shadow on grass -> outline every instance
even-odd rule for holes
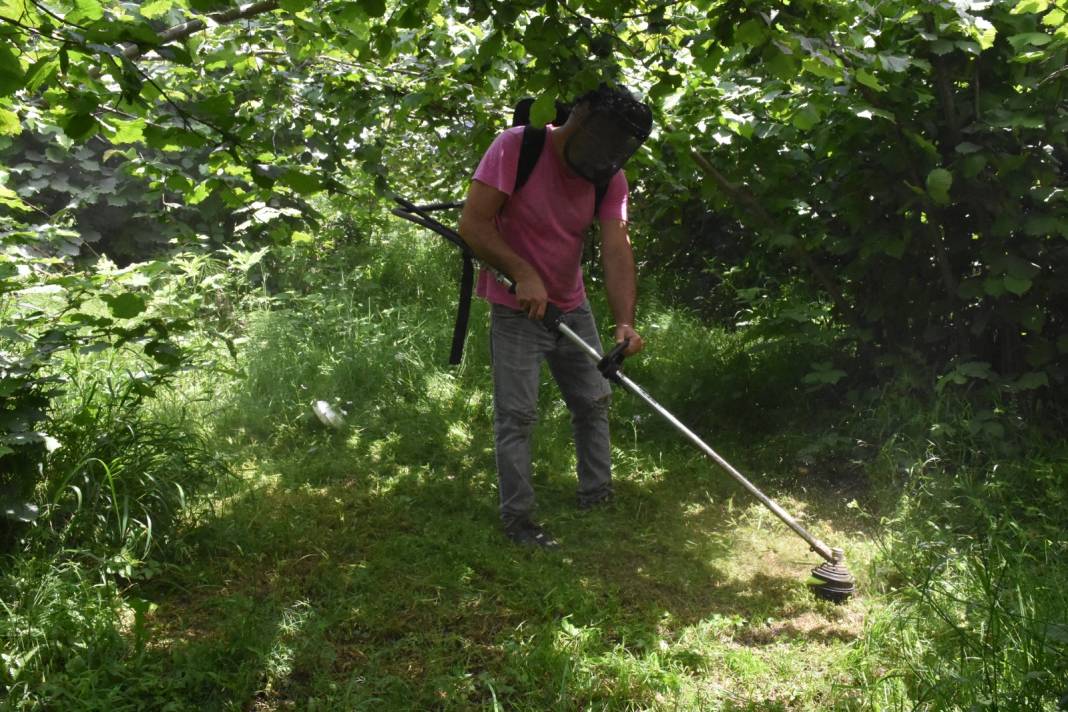
[[[574,507],[575,477],[570,433],[554,388],[544,387],[535,458],[540,518],[563,543],[561,552],[550,554],[514,548],[499,532],[485,364],[446,374],[382,337],[380,353],[334,359],[337,368],[318,378],[361,409],[342,432],[324,433],[296,415],[261,417],[251,432],[274,433],[270,447],[246,439],[248,481],[223,498],[216,514],[189,536],[190,561],[178,571],[144,585],[138,594],[160,605],[149,621],[151,645],[128,671],[142,699],[167,700],[179,709],[467,709],[500,706],[507,709],[644,709],[661,706],[702,707],[746,710],[752,699],[773,710],[769,695],[730,692],[730,685],[763,677],[789,682],[807,669],[765,663],[755,651],[781,644],[832,646],[850,638],[847,614],[812,599],[803,584],[809,568],[819,561],[712,464],[660,428],[645,428],[617,413],[615,421],[617,504],[606,510],[580,514]],[[808,523],[822,523],[845,512],[841,498],[816,488],[791,503],[801,507]],[[751,462],[735,462],[745,472],[769,468],[754,451]],[[720,452],[750,452],[738,434]],[[174,670],[153,687],[143,670]],[[485,352],[484,335],[474,334],[471,350]],[[829,532],[862,529],[856,519]],[[268,368],[263,384],[278,379]]]
[[[539,476],[537,484],[542,518],[564,545],[557,554],[517,549],[498,532],[491,448],[474,444],[488,442],[488,424],[463,420],[438,422],[424,413],[418,430],[315,436],[303,451],[265,457],[254,465],[268,484],[237,491],[218,516],[191,535],[193,559],[172,579],[151,584],[143,594],[161,606],[153,621],[154,664],[174,667],[182,684],[167,693],[198,707],[312,705],[315,699],[333,708],[458,709],[499,704],[511,709],[645,708],[677,691],[679,674],[707,674],[717,656],[709,640],[725,649],[789,641],[828,644],[849,640],[850,633],[835,622],[839,614],[811,598],[803,584],[809,566],[803,545],[778,551],[752,544],[764,537],[782,550],[781,538],[740,501],[746,495],[698,458],[674,449],[646,459],[631,457],[617,467],[617,503],[607,510],[581,513],[574,508],[574,475]],[[543,470],[570,471],[570,438],[560,417],[541,427],[538,460]],[[408,460],[416,436],[437,443]],[[686,643],[687,630],[701,642]],[[814,510],[835,510],[822,501]]]

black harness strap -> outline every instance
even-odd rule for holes
[[[454,328],[449,361],[449,365],[459,365],[461,362],[470,313],[475,271],[473,262],[469,254],[465,251],[462,262],[462,272],[457,313]]]
[[[547,133],[546,128],[538,128],[528,125],[524,128],[513,193],[518,191],[527,181],[539,159],[544,145]]]

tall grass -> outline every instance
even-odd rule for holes
[[[192,505],[203,487],[223,477],[227,467],[205,439],[203,388],[217,384],[221,376],[195,372],[215,357],[216,347],[206,341],[206,329],[188,334],[185,344],[194,355],[185,362],[190,371],[162,377],[152,371],[156,365],[142,349],[118,343],[111,348],[75,350],[53,361],[53,377],[66,385],[63,394],[52,398],[45,426],[54,446],[40,462],[36,488],[31,494],[41,513],[35,522],[14,525],[0,576],[0,642],[4,663],[0,671],[0,706],[12,709],[50,707],[60,709],[83,707],[110,708],[112,678],[109,672],[144,649],[143,624],[149,605],[138,597],[136,583],[156,577],[181,558],[183,533],[192,523]],[[176,304],[167,284],[154,294],[161,310],[188,310],[188,305]],[[186,289],[185,298],[202,296],[196,289]]]
[[[1038,429],[1006,431],[1001,424],[1019,420],[1015,413],[1002,411],[993,419],[973,402],[944,393],[933,407],[909,398],[910,417],[897,416],[898,431],[890,436],[876,470],[886,479],[885,489],[899,491],[893,514],[885,519],[883,544],[876,571],[885,595],[885,608],[873,618],[858,654],[859,680],[877,708],[948,710],[1053,710],[1068,703],[1068,569],[1062,563],[1068,548],[1068,454],[1062,443],[1041,438]],[[908,429],[925,420],[929,426],[921,439]],[[987,427],[993,422],[1005,437],[993,438]],[[901,403],[887,405],[888,410],[899,410]]]

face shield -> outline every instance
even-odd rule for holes
[[[596,185],[605,185],[637,150],[648,136],[651,126],[651,113],[648,107],[632,98],[616,95],[612,95],[587,109],[586,115],[564,145],[564,159],[572,171],[586,180]]]

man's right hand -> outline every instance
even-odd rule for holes
[[[540,277],[534,271],[516,280],[516,297],[520,307],[523,311],[527,312],[528,318],[535,320],[540,320],[544,317],[548,301],[546,289]]]

